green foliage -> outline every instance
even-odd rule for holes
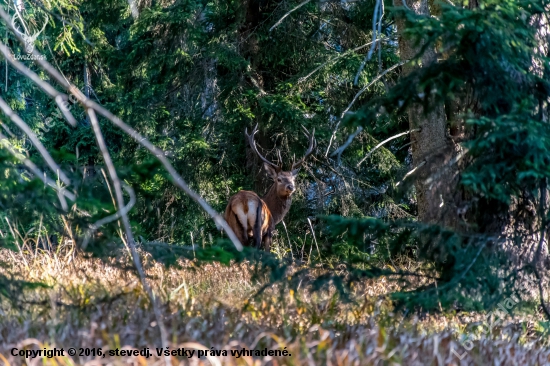
[[[435,226],[398,222],[388,224],[372,219],[352,220],[331,218],[334,233],[347,233],[350,245],[359,248],[366,246],[365,236],[376,238],[379,249],[388,259],[397,254],[411,254],[425,272],[436,278],[436,284],[417,287],[412,291],[393,294],[395,300],[427,309],[453,306],[477,309],[494,307],[498,300],[516,290],[518,277],[532,273],[533,267],[511,262],[511,253],[532,250],[531,230],[543,232],[547,213],[536,208],[530,217],[521,216],[522,207],[532,207],[538,197],[539,190],[546,190],[546,182],[549,177],[548,161],[550,154],[548,119],[549,80],[547,55],[540,51],[542,21],[548,1],[485,1],[475,10],[444,5],[439,17],[419,16],[410,11],[398,11],[395,16],[405,17],[407,26],[405,34],[422,47],[416,59],[420,60],[428,48],[435,48],[437,61],[416,69],[402,79],[384,95],[369,102],[367,107],[346,121],[349,126],[376,124],[380,111],[397,117],[413,104],[422,104],[426,112],[437,106],[460,101],[465,106],[455,120],[464,120],[465,138],[461,141],[465,154],[461,157],[466,165],[459,182],[469,208],[468,229],[464,233],[445,230]],[[500,220],[509,213],[514,216],[515,223],[509,226]],[[507,230],[506,235],[494,235],[495,226],[497,230]]]
[[[173,186],[169,177],[150,154],[103,119],[100,125],[122,180],[133,188],[138,201],[129,215],[141,246],[155,260],[174,266],[181,257],[224,263],[253,261],[259,274],[271,273],[271,280],[298,286],[300,276],[311,271],[307,265],[345,266],[346,275],[325,272],[310,283],[313,289],[325,289],[332,284],[344,295],[355,280],[384,277],[395,279],[404,289],[391,295],[398,305],[429,309],[459,307],[470,309],[489,308],[513,289],[516,267],[503,268],[508,254],[489,229],[498,219],[481,211],[492,209],[506,212],[524,198],[532,203],[550,175],[548,58],[538,49],[542,42],[539,27],[548,1],[484,1],[476,9],[441,4],[437,17],[421,16],[402,9],[384,17],[380,46],[369,61],[365,57],[370,47],[374,0],[345,4],[311,2],[290,13],[302,1],[226,1],[176,0],[168,3],[152,1],[133,20],[126,0],[97,1],[60,0],[29,8],[27,18],[46,12],[50,23],[36,45],[67,79],[163,149],[183,178],[218,211],[223,211],[230,196],[241,189],[265,190],[265,183],[257,173],[260,166],[248,156],[242,131],[259,122],[259,143],[269,158],[276,158],[275,149],[280,149],[285,164],[304,151],[299,125],[315,130],[320,149],[299,175],[300,190],[286,219],[289,228],[275,237],[278,256],[249,249],[239,253],[218,238],[219,233],[213,222],[191,199]],[[2,152],[0,171],[6,178],[0,186],[1,217],[16,221],[23,233],[40,226],[39,233],[59,233],[80,243],[95,222],[116,212],[111,188],[105,177],[93,132],[82,108],[70,104],[79,125],[73,128],[65,124],[54,103],[20,74],[9,68],[3,97],[30,126],[70,177],[78,197],[66,211],[58,204],[57,195],[39,180],[26,178],[18,160]],[[468,204],[468,229],[462,232],[416,222],[412,218],[416,211],[415,193],[398,191],[395,185],[410,168],[409,136],[395,139],[375,152],[360,168],[355,165],[383,139],[409,129],[405,110],[418,103],[427,111],[442,104],[450,115],[454,102],[463,108],[448,123],[463,123],[466,139],[457,141],[466,152],[459,187]],[[402,78],[396,68],[355,98],[378,74],[398,63],[394,17],[406,18],[405,38],[415,40],[422,49],[413,62],[419,62],[428,48],[435,49],[437,61],[419,68]],[[101,258],[118,252],[122,245],[117,221],[102,228],[87,249]],[[10,142],[45,171],[49,170],[20,131],[10,132]],[[341,163],[323,155],[342,143],[357,126],[365,128],[343,153]],[[403,271],[393,262],[403,258],[414,260],[418,270]],[[304,267],[287,279],[289,253]],[[509,235],[520,244],[528,225]],[[15,53],[25,52],[10,35],[8,42]],[[354,99],[353,110],[340,126],[340,117]],[[536,211],[532,223],[547,222],[545,213]],[[16,233],[2,236],[3,245],[13,245]],[[355,74],[364,61],[364,69],[354,85]],[[325,217],[313,225],[307,217]],[[1,126],[13,130],[7,119]],[[431,283],[419,285],[419,278]]]
[[[505,265],[509,262],[506,253],[494,250],[495,243],[480,235],[460,235],[455,232],[438,226],[421,224],[413,221],[401,221],[383,222],[375,218],[354,219],[331,216],[325,218],[334,236],[344,232],[350,248],[345,262],[349,268],[348,285],[365,277],[370,278],[389,277],[402,285],[404,290],[390,294],[398,307],[407,306],[427,310],[439,308],[459,308],[465,310],[474,310],[489,309],[495,306],[499,300],[514,293],[514,278],[507,278],[508,273],[496,273],[495,269]],[[413,258],[420,265],[418,271],[405,271],[387,264],[404,257]],[[420,279],[431,281],[430,285],[418,285]],[[508,287],[501,288],[502,281],[507,281]]]

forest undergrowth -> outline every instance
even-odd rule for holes
[[[177,264],[168,267],[153,260],[149,254],[141,252],[148,280],[160,302],[171,348],[226,350],[228,355],[205,358],[169,357],[172,365],[202,364],[245,365],[371,365],[383,363],[390,365],[475,365],[497,364],[506,365],[541,365],[550,363],[547,325],[537,313],[529,312],[527,304],[517,304],[506,317],[499,313],[500,320],[482,313],[448,312],[431,314],[423,313],[396,312],[386,295],[397,290],[395,281],[366,279],[354,285],[349,302],[340,301],[337,291],[310,292],[307,276],[296,291],[286,289],[278,283],[255,296],[268,280],[252,275],[252,265],[246,263],[233,263],[227,266],[218,263],[206,264],[191,260],[179,260]],[[119,256],[106,259],[95,258],[73,251],[71,242],[66,239],[65,244],[48,251],[33,246],[31,242],[21,242],[20,251],[1,250],[0,274],[12,279],[41,284],[32,289],[28,288],[18,302],[12,303],[4,296],[1,303],[0,352],[5,365],[20,365],[24,359],[10,355],[13,348],[30,350],[77,347],[101,348],[103,352],[119,349],[151,349],[151,358],[106,356],[37,358],[28,364],[75,365],[166,364],[167,360],[156,356],[156,348],[162,349],[157,323],[148,298],[138,278],[133,272],[130,257],[122,251]],[[288,350],[287,357],[231,357],[231,350],[266,348]],[[289,270],[294,272],[300,268],[294,267]]]

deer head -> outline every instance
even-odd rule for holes
[[[38,31],[31,35],[29,29],[27,25],[24,21],[16,5],[16,12],[12,18],[12,24],[13,28],[17,33],[21,37],[25,43],[25,51],[30,55],[34,50],[34,44],[39,35],[42,33],[48,23],[48,17],[49,16],[45,15],[45,21],[43,27]],[[20,20],[19,21],[23,27],[23,33],[16,25],[16,20]]]
[[[267,172],[269,177],[273,180],[276,194],[281,198],[289,198],[296,190],[295,180],[301,167],[305,161],[314,151],[317,145],[316,141],[314,137],[315,130],[313,129],[311,134],[303,125],[302,128],[306,137],[309,141],[309,146],[304,156],[298,161],[292,164],[290,171],[283,171],[282,158],[279,150],[277,150],[278,158],[278,163],[276,164],[270,161],[260,154],[257,148],[254,138],[255,135],[258,131],[258,126],[257,124],[249,135],[246,129],[245,134],[252,149],[264,163],[264,167]]]

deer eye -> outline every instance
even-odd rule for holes
[[[282,182],[281,178],[278,178],[277,180],[279,183]]]

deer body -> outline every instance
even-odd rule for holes
[[[241,190],[230,199],[226,208],[224,218],[230,226],[243,245],[247,244],[250,237],[255,238],[255,246],[259,247],[263,241],[265,247],[269,248],[270,244],[271,236],[274,226],[273,219],[267,206],[263,200],[255,193],[251,191]]]
[[[295,179],[303,162],[312,153],[316,146],[313,130],[311,135],[304,129],[309,140],[309,147],[304,157],[299,161],[293,164],[290,171],[283,171],[281,165],[277,165],[264,158],[258,151],[253,137],[257,131],[257,125],[249,136],[245,131],[251,147],[254,151],[264,162],[264,168],[274,183],[262,199],[255,192],[242,190],[230,198],[225,213],[225,219],[238,237],[243,245],[247,245],[250,238],[254,238],[254,244],[258,249],[263,243],[264,250],[269,251],[272,239],[272,233],[277,223],[281,222],[290,209],[292,195],[295,191]]]

